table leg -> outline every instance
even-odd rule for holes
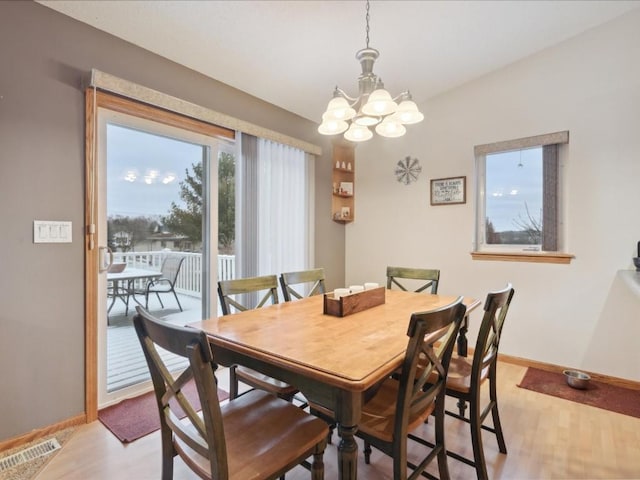
[[[468,330],[468,315],[465,315],[461,323],[457,340],[457,349],[458,355],[463,357],[467,357],[468,351],[468,344],[466,335]]]
[[[339,423],[338,430],[341,439],[338,448],[338,458],[339,478],[342,480],[353,480],[357,479],[357,457],[358,447],[353,435],[357,432],[357,426],[344,426]]]
[[[140,301],[136,298],[135,281],[135,279],[133,279],[129,281],[128,288],[128,296],[129,296],[139,305],[145,308],[145,304]]]
[[[116,281],[112,281],[112,298],[110,303],[107,309],[107,313],[111,313],[110,312],[115,303],[117,296],[118,287],[117,286],[118,282]]]
[[[120,284],[121,280],[112,280],[112,298],[107,310],[108,315],[118,298],[122,301],[125,306],[125,315],[128,316],[129,299],[130,295],[131,287],[131,280],[127,280],[127,286],[123,288]]]

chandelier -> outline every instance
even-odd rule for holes
[[[409,92],[405,91],[394,98],[384,88],[383,82],[373,71],[373,66],[380,53],[377,50],[369,47],[369,0],[366,1],[366,48],[359,50],[356,54],[356,59],[361,63],[362,73],[358,78],[359,94],[356,98],[350,97],[341,89],[336,86],[333,95],[322,118],[322,122],[318,128],[319,133],[325,135],[336,135],[344,132],[344,138],[354,142],[368,141],[373,135],[371,128],[375,126],[375,132],[382,136],[393,138],[402,136],[407,132],[404,125],[417,123],[423,120],[424,116],[418,109]]]

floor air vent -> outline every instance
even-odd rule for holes
[[[60,444],[58,443],[57,439],[53,438],[22,450],[0,460],[0,472],[2,472],[40,457],[45,456],[61,448]]]

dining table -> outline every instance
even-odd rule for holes
[[[338,448],[338,463],[339,479],[357,479],[357,444],[354,437],[358,427],[365,392],[400,367],[405,354],[408,340],[407,331],[411,314],[440,308],[455,302],[458,296],[438,295],[385,289],[384,303],[344,317],[324,314],[322,294],[295,301],[282,303],[188,324],[203,331],[208,335],[216,363],[223,366],[243,365],[293,385],[311,402],[327,407],[335,413],[340,441]],[[464,297],[463,302],[467,308],[467,315],[480,305],[480,300]]]

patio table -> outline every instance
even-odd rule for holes
[[[141,302],[136,299],[135,294],[134,282],[139,279],[144,279],[148,280],[161,278],[161,271],[136,268],[127,268],[121,272],[115,273],[107,273],[107,280],[112,283],[113,290],[109,294],[112,298],[106,313],[109,313],[118,298],[126,305],[125,315],[128,315],[128,307],[129,297],[132,297],[135,302],[142,306],[144,306]]]

